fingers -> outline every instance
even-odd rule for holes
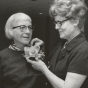
[[[27,62],[31,64],[34,64],[40,60],[37,58],[35,58],[36,61],[31,60],[28,58],[26,58]]]
[[[40,59],[36,57],[35,60],[38,61]]]
[[[27,62],[31,64],[35,63],[33,62],[35,61],[33,61],[28,58],[28,60],[26,57]]]
[[[34,38],[35,39],[32,39],[30,44],[31,44],[32,47],[35,41],[36,43],[36,38]]]
[[[33,46],[37,41],[38,43],[38,38],[35,38],[31,40],[31,46]]]
[[[37,38],[35,38],[31,40],[31,46],[36,45],[42,45],[43,43],[43,41]]]

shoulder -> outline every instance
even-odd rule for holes
[[[86,41],[83,42],[79,44],[79,45],[74,48],[76,54],[78,52],[83,53],[83,52],[87,54],[88,52],[88,42]]]
[[[5,57],[12,56],[15,52],[16,51],[9,49],[8,47],[6,48],[1,51],[0,52],[0,57]]]
[[[2,53],[6,53],[11,50],[8,48],[3,49],[1,52],[0,50],[0,55],[4,54]]]

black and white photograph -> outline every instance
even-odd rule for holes
[[[88,0],[0,0],[0,88],[88,88]]]

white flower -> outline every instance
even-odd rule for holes
[[[40,50],[40,46],[32,46],[30,47],[24,47],[24,52],[25,52],[24,56],[27,60],[28,58],[31,59],[29,58],[34,57],[36,59],[37,57],[37,59],[41,58],[45,56],[44,54],[45,53]]]

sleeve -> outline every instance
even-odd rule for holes
[[[71,60],[68,67],[68,72],[72,72],[84,75],[88,75],[88,46],[86,47],[82,47],[78,49],[76,49],[74,53],[71,57]]]

